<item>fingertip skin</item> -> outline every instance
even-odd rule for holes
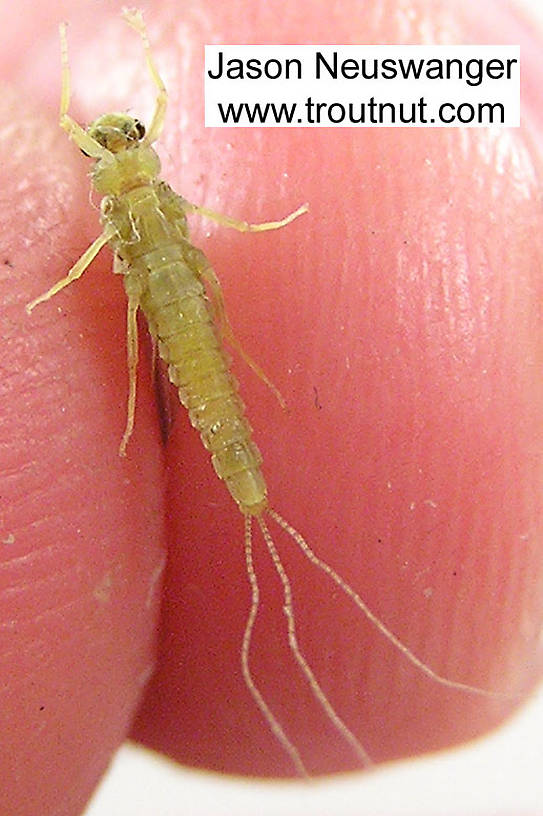
[[[237,365],[269,485],[271,502],[354,587],[398,636],[438,673],[490,690],[523,695],[541,674],[541,557],[541,240],[538,178],[541,170],[528,103],[525,128],[514,131],[468,130],[208,130],[191,155],[204,174],[205,200],[230,214],[258,221],[253,205],[267,217],[278,217],[307,199],[310,213],[279,233],[246,237],[215,230],[207,240],[195,223],[195,240],[208,254],[220,276],[236,333],[286,396],[290,412],[284,417],[258,382]],[[188,764],[240,773],[291,774],[293,768],[253,705],[241,678],[239,649],[250,598],[243,562],[242,522],[210,470],[195,438],[187,442],[187,424],[180,418],[169,446],[171,540],[192,543],[172,551],[167,580],[159,664],[136,726],[137,737]],[[376,761],[406,756],[468,740],[498,723],[513,706],[513,702],[449,691],[423,677],[291,550],[291,542],[274,530],[294,586],[300,643],[340,713]],[[254,674],[264,695],[315,774],[357,767],[356,761],[323,719],[287,652],[281,590],[256,534],[256,559],[264,600],[251,655]],[[376,3],[365,12],[363,42],[510,42],[511,32],[522,34],[504,7],[496,11],[492,28],[481,10],[420,2],[409,24],[394,3]],[[356,8],[334,17],[333,38],[322,30],[326,15],[300,19],[299,4],[273,26],[257,14],[240,30],[241,11],[232,6],[222,14],[205,5],[191,31],[196,42],[351,41]],[[201,64],[179,82],[186,103],[197,97]],[[199,121],[189,120],[182,143],[188,152]],[[278,173],[284,171],[286,196],[276,197]],[[175,510],[179,503],[191,507],[188,517]]]
[[[419,2],[408,20],[392,1],[369,4],[357,29],[358,5],[288,4],[274,20],[258,5],[247,16],[241,2],[216,7],[200,0],[179,11],[165,3],[145,12],[158,65],[164,64],[170,104],[161,151],[166,181],[192,201],[252,222],[278,218],[309,200],[310,212],[275,234],[240,235],[193,220],[194,241],[206,252],[220,277],[234,331],[288,400],[287,414],[242,364],[234,363],[264,463],[272,505],[345,577],[405,644],[442,675],[489,689],[524,694],[541,675],[542,557],[541,223],[537,96],[527,91],[521,130],[203,130],[202,81],[204,42],[509,42],[528,33],[500,3],[489,8]],[[1,186],[14,200],[2,209],[0,235],[11,236],[0,262],[5,327],[2,447],[5,457],[0,622],[5,725],[7,786],[0,785],[0,812],[76,815],[130,724],[154,662],[158,624],[158,665],[132,733],[141,741],[189,765],[245,774],[292,775],[292,767],[255,708],[241,677],[239,650],[250,598],[243,560],[243,522],[182,412],[176,418],[163,464],[147,364],[142,359],[135,433],[124,462],[116,454],[124,425],[126,385],[123,294],[105,250],[82,280],[26,317],[23,305],[61,277],[98,234],[97,214],[88,206],[88,161],[59,134],[53,118],[30,117],[14,97],[2,118],[16,129],[0,129]],[[273,528],[292,581],[300,644],[334,705],[376,761],[422,753],[477,736],[502,719],[513,703],[445,690],[417,673]],[[253,672],[265,697],[315,774],[358,767],[311,697],[287,650],[280,585],[255,532],[255,555],[263,601],[251,653]],[[108,108],[136,107],[148,79],[133,34],[114,19],[118,9],[104,6],[81,38],[82,10],[63,8],[59,18],[69,19],[76,109],[88,120]],[[166,539],[171,545],[160,624],[158,606]],[[531,61],[528,88],[540,87],[540,65]],[[114,62],[110,74],[87,67],[103,65],[105,45]]]
[[[2,451],[0,555],[0,813],[78,815],[126,733],[154,664],[162,571],[164,567],[163,472],[152,399],[142,400],[137,439],[125,461],[117,455],[124,424],[126,393],[124,322],[122,291],[109,287],[111,256],[91,267],[86,278],[28,315],[24,305],[62,277],[99,230],[98,217],[89,218],[85,159],[59,133],[55,122],[21,107],[17,95],[2,94],[0,183],[6,197],[1,216],[0,281],[3,331],[0,446]],[[143,372],[139,383],[143,394],[151,385]]]

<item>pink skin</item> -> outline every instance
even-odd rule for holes
[[[525,694],[542,674],[540,628],[543,611],[542,510],[543,390],[541,386],[541,214],[537,208],[540,60],[530,29],[502,9],[418,2],[415,20],[400,15],[394,2],[369,4],[356,26],[358,3],[285,3],[282,15],[241,2],[184,4],[156,3],[146,12],[157,61],[164,69],[170,104],[161,150],[165,179],[195,202],[253,221],[280,217],[307,199],[311,212],[283,231],[247,237],[193,218],[193,236],[218,270],[237,334],[288,399],[289,413],[282,413],[270,392],[240,363],[235,365],[265,463],[272,505],[351,583],[404,642],[441,674],[485,688]],[[182,412],[177,414],[166,451],[162,451],[146,348],[141,353],[136,430],[125,461],[116,456],[125,414],[124,296],[106,249],[81,281],[27,317],[23,305],[61,277],[98,233],[97,215],[88,204],[88,162],[57,128],[55,117],[59,83],[56,22],[69,19],[75,114],[82,122],[113,108],[149,112],[151,93],[137,37],[120,21],[116,2],[84,6],[69,2],[3,11],[3,75],[15,79],[16,94],[2,94],[0,186],[6,199],[0,213],[3,326],[2,516],[0,590],[1,715],[0,813],[77,815],[138,712],[133,736],[186,764],[245,774],[289,775],[293,768],[254,707],[241,678],[238,651],[250,599],[243,563],[242,520]],[[419,28],[428,40],[522,44],[525,109],[522,130],[204,130],[201,91],[203,42],[420,42]],[[445,689],[420,675],[294,550],[287,537],[273,528],[294,584],[300,642],[338,711],[377,761],[443,747],[485,732],[514,705]],[[355,758],[322,717],[286,651],[280,589],[255,530],[256,559],[266,603],[253,643],[252,668],[262,690],[314,774],[356,768]],[[157,672],[141,701],[159,642]],[[169,543],[161,616],[160,576]]]

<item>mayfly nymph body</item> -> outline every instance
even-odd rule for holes
[[[258,689],[250,670],[251,638],[259,606],[259,588],[253,560],[253,519],[258,525],[282,585],[289,649],[326,716],[363,766],[372,763],[367,751],[335,710],[302,651],[297,638],[291,585],[268,526],[269,518],[295,542],[311,564],[322,571],[414,666],[438,683],[454,689],[489,696],[502,696],[440,676],[419,659],[390,631],[334,569],[316,555],[299,532],[269,504],[267,486],[261,469],[262,457],[252,438],[252,432],[222,341],[226,339],[282,401],[277,390],[237,342],[227,319],[219,281],[202,251],[191,244],[186,215],[195,212],[238,230],[256,232],[280,228],[307,211],[305,204],[282,220],[256,225],[238,221],[187,202],[160,179],[160,161],[152,146],[162,131],[167,103],[166,89],[153,59],[141,11],[124,11],[124,18],[141,36],[149,75],[157,90],[155,110],[148,130],[134,117],[119,112],[102,115],[85,129],[69,116],[70,77],[65,26],[61,24],[62,81],[60,125],[81,150],[95,161],[91,176],[94,189],[103,196],[101,204],[102,232],[63,279],[27,306],[28,312],[79,278],[106,243],[114,252],[114,270],[122,277],[128,301],[127,330],[129,385],[127,420],[119,451],[123,456],[134,425],[138,347],[136,313],[141,309],[181,400],[210,455],[217,475],[223,480],[245,519],[245,558],[252,599],[241,647],[241,667],[247,688],[276,738],[290,757],[297,774],[309,775],[299,750]],[[211,304],[206,295],[206,285],[211,293]]]

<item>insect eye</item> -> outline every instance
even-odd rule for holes
[[[113,212],[114,208],[112,201],[110,197],[107,196],[103,198],[100,206],[102,214],[106,216],[110,215]]]
[[[139,140],[141,140],[145,135],[145,127],[139,120],[135,120],[134,123],[138,139]]]

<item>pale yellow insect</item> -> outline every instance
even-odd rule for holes
[[[280,395],[255,362],[238,346],[226,315],[220,285],[204,254],[190,243],[186,213],[198,213],[237,230],[253,232],[281,228],[308,210],[304,205],[282,220],[255,225],[241,222],[187,202],[159,178],[160,162],[152,146],[162,131],[167,101],[166,89],[153,59],[141,11],[124,11],[124,18],[142,38],[148,71],[157,91],[154,114],[147,132],[138,120],[121,112],[102,115],[85,130],[69,116],[70,78],[65,25],[61,25],[62,83],[59,124],[82,151],[95,160],[92,176],[93,188],[103,196],[101,207],[102,233],[61,280],[27,306],[28,312],[79,278],[106,243],[114,251],[114,271],[122,275],[128,300],[127,333],[129,384],[127,420],[120,447],[123,456],[134,425],[138,350],[136,316],[141,307],[178,394],[212,459],[217,475],[224,481],[245,519],[245,558],[251,593],[251,605],[241,647],[241,666],[246,685],[260,711],[300,775],[308,775],[298,749],[261,694],[250,672],[250,650],[252,633],[259,606],[259,589],[252,556],[252,521],[256,519],[282,584],[290,650],[325,714],[364,766],[372,760],[356,736],[337,714],[300,649],[297,638],[291,586],[266,522],[268,516],[293,539],[305,556],[340,588],[369,620],[408,660],[433,680],[451,688],[489,696],[501,696],[440,676],[419,659],[385,626],[335,570],[316,555],[302,536],[268,504],[267,488],[261,469],[262,458],[256,445],[220,339],[225,336],[281,400]],[[215,302],[212,309],[205,297],[204,282],[209,286]]]

